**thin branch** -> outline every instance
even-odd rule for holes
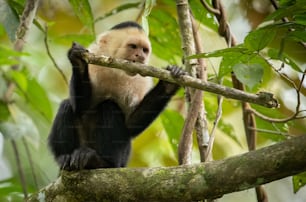
[[[258,132],[267,133],[273,134],[280,135],[287,137],[293,136],[288,133],[283,132],[279,131],[276,131],[264,129],[249,127],[249,129],[254,130]]]
[[[213,127],[210,134],[210,138],[207,148],[207,154],[206,158],[208,158],[208,155],[212,152],[214,140],[215,140],[215,134],[217,127],[222,115],[222,108],[223,98],[222,96],[218,96],[218,107],[214,123]]]
[[[199,113],[201,109],[202,95],[202,91],[191,89],[193,90],[187,89],[186,92],[187,95],[186,98],[193,98],[190,103],[187,116],[185,120],[180,141],[179,143],[178,152],[179,164],[191,164],[192,160],[193,131]],[[191,17],[189,7],[188,0],[176,0],[177,11],[181,37],[183,53],[185,58],[196,53],[192,25]],[[190,75],[196,78],[198,69],[197,60],[184,60],[185,68]],[[188,103],[189,99],[187,99]]]
[[[205,93],[201,93],[202,95],[200,99],[199,106],[199,111],[198,113],[195,127],[197,136],[197,140],[200,156],[201,162],[204,162],[208,160],[208,156],[211,157],[210,153],[207,153],[207,146],[210,139],[208,129],[208,123],[206,115],[205,104],[202,100]],[[191,18],[193,34],[195,43],[196,53],[197,54],[204,52],[201,39],[196,21],[193,15],[192,16],[192,12],[190,9],[190,14]],[[202,58],[197,58],[198,62],[197,77],[205,82],[207,82],[207,66],[206,61]]]
[[[64,73],[57,63],[56,62],[50,50],[48,42],[48,27],[46,24],[44,34],[45,34],[44,37],[44,42],[46,49],[48,55],[57,71],[59,72],[64,81],[67,86],[68,86],[68,81]]]
[[[26,155],[28,158],[29,163],[33,179],[35,187],[38,191],[39,188],[38,183],[36,175],[34,168],[34,163],[32,159],[31,153],[27,142],[25,138],[26,137],[22,137],[22,141],[25,148],[26,154]]]
[[[257,94],[253,94],[232,88],[210,82],[205,82],[199,79],[186,75],[184,75],[179,78],[173,78],[170,72],[164,69],[154,67],[125,60],[113,58],[105,56],[97,56],[89,52],[85,52],[81,54],[83,58],[87,63],[94,64],[106,67],[121,69],[133,73],[137,73],[143,76],[149,76],[154,77],[177,84],[194,88],[221,95],[228,98],[239,100],[252,103],[271,108],[272,107],[278,107],[278,103],[276,99],[269,93],[261,92]]]
[[[219,10],[212,7],[204,0],[201,0],[202,5],[206,8],[207,11],[215,15],[220,15],[221,14]]]
[[[285,123],[291,121],[291,120],[300,119],[306,118],[306,116],[300,116],[298,115],[306,110],[300,110],[301,100],[300,92],[304,82],[306,74],[306,69],[305,69],[302,75],[299,85],[297,87],[296,84],[286,75],[282,74],[278,71],[275,72],[278,72],[280,76],[290,83],[296,91],[297,95],[297,100],[296,109],[294,113],[288,117],[280,119],[278,118],[272,118],[264,115],[253,109],[249,109],[249,111],[250,111],[259,118],[266,121],[276,123]]]
[[[12,139],[11,142],[14,154],[15,160],[16,158],[16,163],[18,172],[20,179],[21,185],[23,192],[25,198],[27,198],[28,194],[26,182],[25,177],[25,175],[23,171],[21,163],[20,156],[17,145],[15,141],[15,140]]]

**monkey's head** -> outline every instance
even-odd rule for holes
[[[146,34],[143,30],[140,25],[132,22],[126,22],[117,25],[110,30],[101,34],[97,39],[97,43],[92,45],[89,50],[96,54],[100,54],[120,59],[125,59],[134,62],[138,62],[144,64],[148,64],[149,59],[151,52],[151,45],[149,40]]]

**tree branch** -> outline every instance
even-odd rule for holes
[[[190,76],[186,75],[180,77],[176,79],[171,76],[170,72],[164,69],[154,67],[138,63],[134,63],[126,60],[118,59],[113,58],[105,56],[97,56],[93,54],[88,52],[83,52],[83,59],[89,63],[108,67],[113,68],[121,69],[133,73],[137,73],[143,76],[149,76],[158,78],[167,81],[180,84],[178,85],[186,86],[198,89],[217,94],[224,96],[224,97],[239,100],[256,104],[271,108],[272,107],[278,107],[278,102],[270,93],[260,92],[257,94],[253,94],[245,92],[232,88],[210,82],[205,82],[200,79],[194,78]]]
[[[306,135],[304,135],[267,147],[223,160],[191,165],[187,165],[175,167],[136,169],[127,168],[117,169],[109,169],[87,170],[76,172],[63,172],[60,178],[31,197],[28,201],[33,202],[43,198],[47,201],[136,201],[193,201],[202,200],[206,198],[217,198],[228,193],[244,190],[279,179],[299,173],[306,170]]]

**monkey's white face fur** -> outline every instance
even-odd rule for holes
[[[135,62],[139,62],[144,64],[148,63],[151,52],[151,45],[149,39],[143,31],[136,28],[125,28],[127,29],[111,30],[103,33],[98,37],[97,42],[89,47],[89,51],[99,55],[104,55],[116,58],[129,60]]]
[[[152,78],[133,74],[126,73],[125,71],[117,69],[93,65],[89,65],[89,74],[93,89],[94,100],[92,101],[94,105],[106,99],[111,99],[117,103],[127,116],[135,106],[142,100],[145,95],[153,86]],[[97,42],[93,44],[89,47],[89,51],[97,55],[103,55],[120,59],[125,59],[130,61],[148,64],[151,51],[151,45],[149,40],[145,33],[141,30],[133,27],[129,28],[114,30],[110,30],[101,34],[97,39]]]

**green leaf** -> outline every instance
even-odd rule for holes
[[[249,87],[252,88],[257,84],[261,82],[263,75],[264,71],[262,66],[259,64],[243,64],[239,63],[241,64],[236,64],[233,68],[233,72],[234,72],[238,80]]]
[[[218,125],[218,128],[222,131],[231,139],[241,147],[242,147],[242,145],[234,130],[233,126],[230,124],[225,122],[221,119]]]
[[[225,55],[224,56],[220,64],[219,72],[218,73],[218,77],[221,78],[228,74],[232,72],[232,70],[233,66],[244,61],[245,55],[243,53],[237,52],[233,52]]]
[[[290,67],[296,71],[300,72],[302,73],[303,71],[288,55],[282,52],[283,53],[278,52],[281,50],[277,49],[271,48],[268,51],[268,56],[272,59],[280,60],[285,63],[289,65]]]
[[[16,179],[17,177],[7,180],[3,181],[0,182],[0,201],[7,202],[12,201],[16,202],[20,202],[24,201],[24,195],[22,191],[23,189],[19,179]]]
[[[26,98],[27,96],[28,100],[33,107],[34,108],[41,113],[42,113],[47,120],[51,120],[52,118],[52,109],[51,104],[45,90],[42,87],[37,81],[36,79],[29,79],[28,82],[28,86]]]
[[[218,29],[218,25],[216,20],[215,19],[214,15],[210,13],[205,9],[203,9],[203,7],[199,0],[192,0],[190,1],[189,1],[192,12],[195,18],[204,25],[212,29],[213,30],[217,31]]]
[[[16,58],[20,56],[24,56],[29,54],[15,51],[10,48],[6,47],[2,45],[0,45],[0,64],[3,65],[11,65],[18,64],[19,62]],[[1,69],[1,65],[0,67]]]
[[[306,5],[304,0],[300,1],[295,1],[297,2],[293,5],[285,6],[281,8],[278,9],[271,14],[265,19],[266,21],[273,20],[279,20],[284,17],[291,17],[297,15],[305,15],[306,13]]]
[[[11,80],[15,82],[15,83],[21,90],[25,92],[28,88],[28,84],[27,79],[25,74],[19,71],[15,71],[13,70],[8,72],[9,75]]]
[[[89,3],[88,0],[69,0],[70,3],[73,8],[75,14],[83,24],[89,28],[93,32],[91,33],[95,33],[94,26],[94,20],[91,8]]]
[[[288,33],[286,37],[287,38],[297,42],[306,42],[306,31],[292,31]]]
[[[184,121],[183,116],[182,118],[181,114],[176,111],[172,110],[165,110],[160,116],[165,130],[167,134],[170,141],[169,141],[173,149],[174,153],[178,153],[177,152],[179,141],[180,135],[183,127]]]
[[[15,72],[13,78],[12,76],[13,81],[17,84],[18,89],[16,89],[16,91],[19,95],[25,99],[25,102],[28,102],[33,109],[37,111],[41,114],[48,120],[52,120],[52,107],[46,92],[43,88],[37,81],[36,79],[32,78],[24,71],[22,72],[16,73]],[[26,80],[25,82],[23,77],[25,76]]]
[[[10,116],[10,112],[8,108],[7,104],[0,100],[0,122],[8,120]]]
[[[301,188],[306,185],[306,172],[302,172],[304,173],[301,173],[297,175],[293,176],[293,183],[294,193],[298,193],[296,192]]]
[[[8,1],[2,0],[0,0],[0,14],[1,12],[0,19],[0,23],[4,25],[6,31],[9,37],[12,42],[15,41],[15,36],[17,29],[19,25],[19,20],[18,16],[8,3]]]
[[[71,46],[72,42],[74,41],[79,43],[86,47],[90,45],[94,40],[95,39],[94,37],[96,36],[89,34],[69,34],[54,38],[54,42],[60,43],[63,44],[68,44],[66,45]]]
[[[167,11],[159,9],[153,9],[148,19],[150,27],[150,38],[154,55],[158,56],[158,57],[167,61],[170,63],[177,63],[177,58],[180,58],[182,54],[181,44],[181,40],[179,34],[179,28],[176,19]]]
[[[97,22],[104,19],[108,17],[119,13],[119,12],[127,10],[133,8],[137,8],[140,4],[140,2],[136,2],[138,3],[129,3],[123,4],[113,9],[109,12],[104,15],[99,17],[95,19],[95,22]]]
[[[271,41],[275,38],[276,32],[275,30],[267,29],[259,29],[249,33],[244,40],[244,45],[249,49],[255,51],[259,51],[266,47]]]

